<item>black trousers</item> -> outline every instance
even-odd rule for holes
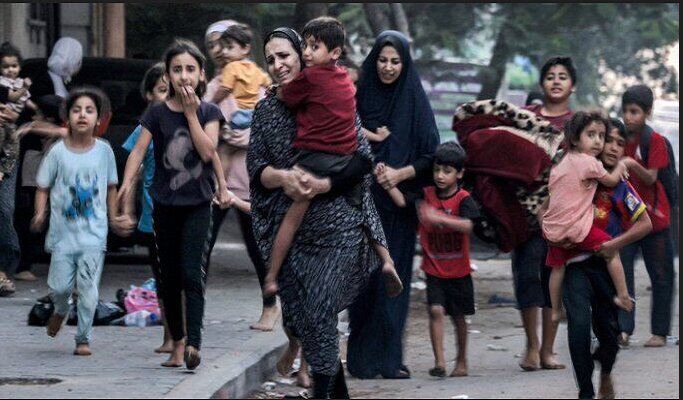
[[[210,204],[195,206],[167,206],[155,202],[153,214],[155,235],[160,263],[160,274],[161,288],[168,326],[174,341],[184,338],[182,313],[181,292],[185,293],[187,344],[200,350],[201,344],[201,332],[205,303],[204,293],[205,275],[203,268],[203,255],[208,244],[209,231],[211,227],[211,211]]]
[[[582,262],[569,264],[566,268],[563,289],[563,299],[567,317],[569,350],[579,390],[579,398],[593,398],[595,394],[592,379],[595,361],[601,363],[601,373],[611,373],[618,350],[618,311],[613,302],[616,291],[606,267],[605,260],[596,256],[592,257]],[[591,350],[591,327],[599,342],[599,347],[592,355]]]
[[[235,208],[237,215],[240,228],[247,250],[249,257],[253,264],[257,274],[261,288],[264,284],[265,276],[267,275],[266,266],[260,254],[253,232],[252,221],[251,216]],[[222,223],[230,209],[221,209],[218,207],[212,207],[212,228],[210,234],[208,251],[205,257],[206,263],[204,267],[207,274],[209,270],[211,254],[218,236]],[[270,307],[275,305],[276,301],[276,295],[263,299],[263,307]]]

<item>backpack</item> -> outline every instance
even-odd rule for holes
[[[674,153],[673,148],[669,140],[665,136],[661,135],[666,145],[669,161],[667,167],[658,170],[657,178],[663,185],[671,208],[677,207],[679,199],[679,175],[676,170]],[[652,128],[646,125],[642,133],[640,146],[641,152],[641,157],[646,166],[648,164],[650,144],[653,132]],[[657,200],[656,190],[653,208],[656,208]]]

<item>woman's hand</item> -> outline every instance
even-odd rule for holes
[[[383,168],[383,173],[379,174],[376,174],[377,181],[385,190],[389,190],[395,187],[403,180],[399,171],[391,167],[385,165]]]
[[[19,114],[14,111],[7,105],[0,103],[0,123],[12,123],[16,121],[19,117]]]
[[[306,200],[313,190],[310,187],[308,183],[308,178],[304,176],[304,172],[299,169],[290,169],[285,172],[282,182],[282,188],[286,195],[295,201],[299,201]]]
[[[183,110],[186,115],[196,115],[197,109],[199,108],[200,100],[196,94],[194,89],[190,85],[185,85],[180,88],[181,102]]]
[[[305,197],[309,200],[317,195],[326,193],[331,190],[331,181],[329,177],[324,178],[320,178],[313,175],[302,169],[297,166],[293,166],[293,170],[301,172],[300,178],[300,182],[305,188],[310,189],[310,193]]]

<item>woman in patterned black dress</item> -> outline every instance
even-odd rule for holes
[[[251,202],[254,233],[264,259],[270,256],[273,239],[285,214],[294,198],[309,197],[318,194],[311,203],[280,273],[278,282],[285,329],[301,342],[304,357],[312,367],[315,398],[348,397],[339,355],[339,341],[337,327],[337,314],[351,304],[365,285],[371,273],[379,267],[380,261],[369,242],[374,240],[386,246],[386,241],[369,189],[372,182],[370,171],[371,150],[367,140],[360,133],[360,121],[356,121],[359,131],[359,151],[347,170],[332,178],[318,179],[293,168],[296,151],[291,145],[297,131],[295,117],[282,102],[269,95],[257,104],[254,115],[247,161],[251,184]],[[288,28],[278,28],[266,36],[264,48],[269,71],[276,83],[287,83],[299,73],[303,65],[301,39],[296,32]],[[363,181],[363,203],[361,207],[352,207],[341,194],[359,181]]]

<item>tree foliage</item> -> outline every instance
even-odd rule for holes
[[[377,34],[386,28],[405,31],[412,40],[413,53],[419,58],[431,59],[450,55],[460,57],[466,56],[465,49],[473,35],[482,35],[490,41],[493,49],[488,67],[482,70],[483,89],[479,97],[494,97],[500,87],[507,65],[517,55],[526,56],[539,68],[550,56],[567,55],[574,59],[579,73],[577,100],[581,103],[599,103],[612,90],[603,83],[604,71],[612,71],[620,76],[632,76],[641,81],[654,80],[666,88],[678,90],[678,83],[663,61],[666,56],[665,47],[679,40],[679,5],[671,3],[575,4],[553,3],[460,3],[456,4],[434,3],[235,3],[151,4],[126,4],[128,56],[158,58],[174,37],[186,37],[201,45],[206,27],[217,20],[231,18],[250,24],[255,32],[255,43],[259,43],[264,33],[278,26],[299,26],[308,18],[326,14],[337,17],[346,27],[351,58],[358,62],[364,58]],[[260,46],[255,44],[253,55],[257,61],[262,61]]]

